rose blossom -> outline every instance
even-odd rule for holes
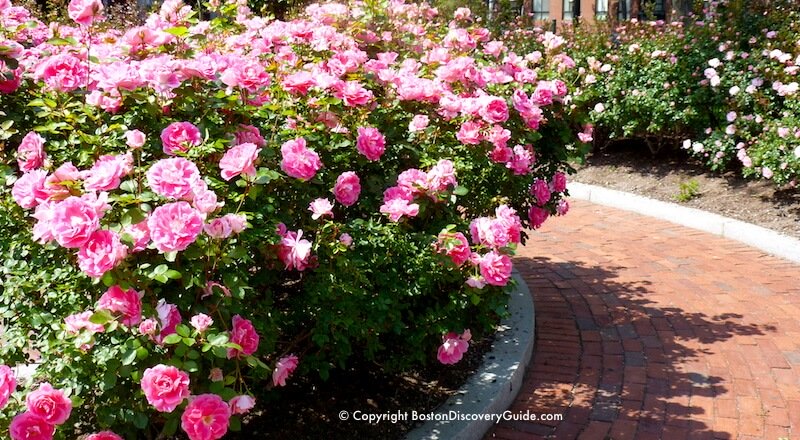
[[[47,198],[43,191],[47,172],[41,169],[37,169],[26,173],[23,176],[16,180],[12,188],[12,196],[15,202],[21,207],[27,209],[34,208]]]
[[[286,356],[282,358],[277,362],[273,372],[273,382],[274,386],[286,386],[286,379],[294,372],[298,365],[299,361],[298,357],[292,354],[293,355]]]
[[[183,251],[192,244],[203,229],[203,219],[200,213],[185,202],[181,201],[160,206],[155,209],[148,218],[147,223],[151,238],[156,248],[161,252]]]
[[[491,251],[482,257],[479,264],[481,274],[488,284],[496,286],[504,286],[507,284],[511,274],[512,266],[510,258],[506,255],[498,253],[494,251]]]
[[[146,137],[144,133],[138,130],[129,130],[125,132],[126,141],[126,145],[132,149],[137,149],[142,147],[146,141]]]
[[[349,247],[352,245],[353,240],[351,236],[347,233],[344,233],[340,235],[339,240],[344,246]]]
[[[74,335],[79,334],[81,330],[85,329],[91,333],[102,333],[105,329],[103,325],[93,323],[89,320],[93,314],[92,311],[86,311],[67,316],[64,320],[65,326],[67,333]]]
[[[556,192],[564,192],[567,187],[567,179],[565,173],[559,171],[555,173],[552,180],[551,185],[552,190]]]
[[[63,201],[57,203],[53,209],[53,216],[50,221],[51,231],[57,242],[62,246],[68,248],[79,248],[89,241],[90,237],[99,227],[99,218],[96,210],[85,201],[80,198],[72,196]]]
[[[209,375],[208,379],[212,381],[213,382],[220,382],[224,380],[224,376],[223,371],[219,368],[212,368]]]
[[[150,237],[149,230],[147,226],[147,220],[145,219],[144,221],[128,226],[123,229],[123,234],[128,234],[133,242],[128,251],[132,253],[139,252],[147,248],[150,241]]]
[[[216,440],[221,438],[227,433],[231,412],[229,405],[220,397],[215,394],[204,394],[191,398],[181,417],[181,427],[188,436],[190,440]]]
[[[252,125],[240,124],[238,131],[234,133],[235,145],[250,143],[254,144],[258,147],[262,147],[266,146],[266,142],[260,133],[258,128]]]
[[[160,364],[150,368],[146,369],[142,375],[141,386],[147,400],[157,411],[170,413],[187,398],[189,397],[190,393],[189,387],[190,383],[189,375],[175,367]]]
[[[73,194],[74,192],[67,183],[73,183],[81,180],[81,173],[71,162],[67,162],[58,167],[55,171],[46,178],[42,192],[44,193],[42,200],[62,200]]]
[[[419,212],[419,205],[416,203],[409,203],[409,201],[399,198],[395,198],[384,202],[384,204],[379,209],[381,213],[389,214],[388,215],[391,221],[396,222],[400,220],[404,216],[415,217]]]
[[[448,333],[442,337],[443,343],[438,350],[437,355],[437,359],[443,364],[454,364],[460,361],[469,348],[469,342],[471,339],[471,332],[467,329],[460,335],[453,332]]]
[[[58,425],[62,424],[69,418],[72,408],[72,402],[64,394],[61,390],[54,389],[49,383],[42,383],[36,391],[29,393],[26,398],[26,407],[30,413],[41,418],[51,425]]]
[[[181,323],[182,318],[176,305],[168,303],[164,299],[160,299],[156,307],[156,312],[157,312],[161,330],[155,339],[160,345],[166,336],[176,333],[176,326]]]
[[[429,117],[425,115],[415,115],[409,125],[409,132],[418,132],[424,130],[429,124]]]
[[[294,268],[301,271],[308,267],[311,254],[312,243],[306,239],[302,239],[303,231],[299,230],[296,232],[292,231],[288,231],[283,234],[281,242],[278,246],[278,256],[285,265],[286,270]]]
[[[167,159],[162,159],[155,163],[146,173],[147,181],[148,186],[157,194],[170,199],[181,199],[193,194],[194,190],[200,186],[201,177],[197,166],[192,162],[183,158],[171,158]]]
[[[220,217],[215,219],[204,225],[203,229],[206,234],[213,238],[218,239],[224,239],[229,237],[233,232],[230,224],[228,220],[224,217]]]
[[[357,150],[369,160],[374,161],[378,160],[383,154],[385,150],[385,139],[378,129],[373,127],[358,127]]]
[[[281,164],[281,169],[289,175],[289,176],[304,180],[309,180],[313,178],[318,170],[323,166],[317,153],[307,148],[305,139],[301,137],[285,142],[281,148],[282,157]]]
[[[190,324],[200,333],[205,332],[213,323],[213,319],[207,315],[201,313],[194,316],[190,319]]]
[[[9,367],[5,365],[0,365],[0,410],[6,406],[11,395],[16,390],[16,379],[13,370]]]
[[[129,327],[136,325],[141,321],[141,314],[142,307],[141,294],[132,288],[124,291],[120,286],[114,285],[107,290],[100,298],[97,305],[97,310],[106,310],[120,314],[122,318],[121,323]]]
[[[86,437],[85,440],[125,440],[115,433],[111,431],[103,431],[98,433],[92,434]]]
[[[103,3],[99,0],[71,0],[68,7],[68,13],[69,17],[79,24],[85,26],[89,26],[98,18],[100,18],[100,14],[103,9]]]
[[[44,140],[41,136],[34,132],[29,132],[23,139],[17,149],[17,160],[20,170],[25,173],[40,168],[44,163],[45,156],[43,146],[44,148]]]
[[[343,173],[337,177],[336,183],[334,187],[333,192],[337,201],[345,206],[351,206],[357,202],[361,191],[360,179],[355,172],[349,171]]]
[[[537,229],[545,222],[549,215],[549,211],[545,209],[541,208],[537,206],[531,206],[529,210],[529,218],[530,224],[532,229]]]
[[[241,351],[237,349],[228,349],[227,356],[229,359],[243,355],[251,355],[257,350],[259,342],[259,337],[250,320],[245,319],[238,315],[234,315],[232,322],[232,327],[230,335],[230,342],[237,344],[241,346]]]
[[[502,98],[494,96],[487,96],[480,98],[480,106],[479,115],[487,122],[491,124],[494,123],[501,123],[506,121],[509,115],[506,101]]]
[[[143,335],[155,336],[158,330],[158,323],[154,318],[149,318],[144,320],[139,324],[138,331]]]
[[[71,53],[62,53],[47,58],[37,67],[34,76],[37,78],[41,78],[50,89],[60,92],[70,92],[86,85],[88,74],[88,69],[85,61]]]
[[[482,138],[480,131],[481,125],[478,123],[472,121],[468,121],[463,123],[456,135],[456,138],[462,143],[468,145],[475,145],[479,144]]]
[[[551,192],[549,187],[546,181],[540,179],[536,179],[531,187],[530,191],[535,197],[539,205],[542,206],[550,200],[551,196]]]
[[[14,417],[10,424],[9,429],[11,440],[52,440],[55,430],[55,426],[49,423],[44,419],[30,412],[24,412]]]
[[[232,414],[245,414],[249,412],[255,405],[255,399],[248,395],[240,395],[232,398],[229,402],[230,409]]]
[[[165,128],[161,133],[161,137],[164,153],[172,156],[179,152],[186,152],[189,148],[202,144],[202,137],[198,128],[189,122],[174,122]]]
[[[460,266],[469,259],[471,252],[467,238],[460,232],[454,233],[439,233],[438,240],[436,246],[439,252],[444,252],[453,262],[456,266]]]
[[[105,155],[100,157],[90,170],[85,173],[84,188],[88,191],[110,191],[119,187],[121,182],[121,178],[127,175],[132,171],[133,165],[133,159],[131,153],[120,155]]]
[[[256,174],[254,163],[261,149],[252,143],[241,143],[229,149],[220,161],[219,164],[221,171],[222,178],[227,181],[238,175],[242,174],[253,178]]]

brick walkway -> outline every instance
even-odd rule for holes
[[[800,265],[778,259],[732,241],[646,217],[576,200],[565,218],[552,219],[520,250],[517,265],[534,293],[537,333],[534,357],[517,400],[510,409],[514,412],[554,413],[564,416],[561,422],[502,421],[486,438],[508,439],[584,439],[800,439]]]

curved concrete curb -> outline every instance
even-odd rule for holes
[[[569,195],[577,199],[589,201],[596,204],[608,206],[638,213],[728,238],[752,246],[770,254],[800,263],[800,240],[790,237],[762,227],[730,218],[696,209],[656,200],[633,194],[592,185],[573,182],[568,185]]]
[[[483,363],[476,373],[459,389],[458,393],[450,398],[436,410],[436,414],[448,419],[453,410],[459,414],[478,415],[500,415],[509,407],[520,390],[525,372],[532,356],[534,341],[534,306],[532,297],[526,283],[516,270],[512,276],[517,284],[510,297],[508,307],[511,315],[502,321],[491,350],[485,354]],[[413,430],[406,436],[406,440],[431,440],[440,439],[477,440],[482,438],[495,422],[487,418],[486,420],[455,420],[429,421]]]

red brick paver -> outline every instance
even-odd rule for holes
[[[800,439],[800,265],[773,257],[736,242],[647,217],[576,200],[568,216],[552,220],[533,234],[525,247],[520,249],[516,264],[531,289],[535,301],[537,336],[534,355],[519,396],[509,409],[514,413],[559,414],[563,421],[502,421],[486,438],[511,439],[555,438],[560,439]]]

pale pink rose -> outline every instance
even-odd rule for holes
[[[202,142],[202,137],[198,128],[189,122],[174,122],[165,128],[161,133],[161,137],[164,153],[170,155],[174,155],[179,152],[187,152],[191,147],[200,145]]]
[[[531,97],[531,101],[538,106],[542,106],[549,105],[553,103],[553,99],[555,92],[551,83],[547,81],[540,81],[533,93]]]
[[[549,186],[546,181],[540,179],[536,179],[532,185],[530,190],[531,194],[535,196],[537,202],[541,207],[545,204],[550,200],[551,196],[551,192]]]
[[[497,148],[503,148],[507,146],[507,141],[511,138],[511,134],[510,130],[506,129],[499,125],[494,125],[485,136],[485,139],[493,144]]]
[[[14,417],[9,427],[9,431],[11,440],[52,440],[55,430],[55,426],[49,423],[44,419],[30,412],[26,411]]]
[[[417,169],[412,168],[404,171],[398,176],[397,181],[398,186],[406,189],[413,195],[417,194],[421,195],[427,192],[429,188],[429,178],[427,173]],[[384,201],[394,198],[398,198],[398,197],[385,195]],[[412,202],[413,197],[409,198],[403,197],[399,197]]]
[[[123,233],[129,235],[133,241],[132,245],[129,249],[130,254],[131,253],[139,252],[146,249],[150,241],[150,236],[147,224],[147,220],[145,220],[136,224],[130,225],[124,228]]]
[[[480,271],[482,276],[488,284],[496,286],[504,286],[507,284],[511,274],[512,268],[511,258],[506,255],[498,253],[494,251],[491,251],[483,256],[480,261]]]
[[[455,233],[440,233],[437,239],[436,247],[440,253],[445,253],[453,262],[456,266],[460,266],[470,258],[471,252],[468,240],[460,231]]]
[[[150,368],[146,369],[143,374],[141,380],[141,387],[149,404],[153,406],[157,411],[170,413],[187,398],[191,395],[189,388],[190,382],[189,375],[173,366],[160,364]]]
[[[88,275],[95,278],[101,277],[108,271],[112,269],[127,256],[127,247],[121,242],[117,233],[109,230],[98,230],[91,235],[88,241],[79,248],[78,255],[78,264],[81,270]]]
[[[569,204],[567,200],[563,199],[558,202],[556,209],[558,216],[562,216],[566,215],[569,210]]]
[[[333,213],[332,211],[333,205],[328,199],[324,198],[318,198],[311,202],[308,209],[312,212],[312,219],[317,220],[324,216],[328,216],[333,217]]]
[[[220,217],[212,220],[204,225],[203,229],[206,234],[215,239],[224,239],[229,237],[233,232],[230,224],[228,220],[224,217]]]
[[[252,143],[243,143],[232,147],[224,155],[219,164],[221,171],[222,178],[227,181],[238,175],[242,174],[253,178],[256,174],[254,163],[261,149]]]
[[[515,210],[507,205],[504,204],[497,207],[495,211],[496,218],[495,223],[499,225],[499,227],[505,230],[505,233],[508,237],[509,242],[514,243],[520,243],[522,226],[521,221]]]
[[[537,206],[531,206],[528,213],[530,224],[532,229],[538,229],[547,219],[549,215],[549,211],[545,209],[541,208]]]
[[[148,218],[147,223],[151,239],[157,249],[161,252],[183,251],[196,240],[203,228],[203,219],[200,213],[185,202],[176,202],[157,207]]]
[[[523,90],[517,89],[513,92],[512,99],[512,104],[515,109],[521,114],[528,114],[532,112],[535,106],[530,100]]]
[[[235,144],[238,145],[239,144],[250,143],[254,144],[258,147],[262,147],[266,146],[266,142],[260,133],[259,129],[253,125],[239,124],[239,130],[234,134],[235,138]]]
[[[376,161],[382,156],[385,150],[385,139],[378,129],[371,127],[358,127],[357,147],[358,151],[370,161]]]
[[[103,9],[103,3],[99,0],[71,0],[68,7],[68,13],[69,17],[79,24],[85,26],[91,26],[96,19],[101,18],[101,13]]]
[[[92,434],[86,437],[84,440],[124,440],[122,437],[111,431],[103,431],[101,432]]]
[[[229,359],[243,355],[252,355],[258,348],[260,338],[252,324],[249,320],[243,318],[239,315],[235,315],[232,320],[232,327],[229,338],[230,342],[237,344],[241,346],[241,351],[237,349],[228,349],[227,356]]]
[[[529,146],[516,145],[513,150],[513,153],[506,165],[507,168],[511,169],[514,175],[525,175],[531,172],[531,166],[535,161],[535,157]]]
[[[75,193],[67,183],[73,184],[81,179],[81,173],[71,162],[67,162],[58,167],[55,171],[46,178],[43,190],[44,197],[48,200],[62,200]]]
[[[213,323],[213,319],[207,315],[201,313],[194,316],[190,319],[190,324],[200,333],[205,332]]]
[[[192,162],[183,158],[178,157],[176,158],[162,159],[155,163],[146,173],[147,181],[148,186],[157,194],[170,199],[181,199],[192,195],[194,190],[201,185],[201,179],[199,171],[196,165]]]
[[[105,329],[103,325],[93,323],[89,320],[93,314],[91,310],[67,316],[64,320],[67,333],[75,336],[85,329],[91,333],[102,333]]]
[[[442,192],[457,186],[456,176],[453,162],[449,160],[445,159],[441,160],[427,172],[427,186],[429,191],[436,192]]]
[[[478,276],[472,276],[464,283],[466,284],[470,287],[477,289],[483,289],[486,285],[485,281],[482,277]]]
[[[126,141],[126,145],[132,149],[137,149],[142,147],[145,143],[146,139],[146,135],[142,132],[138,130],[129,130],[125,132]]]
[[[242,232],[246,228],[246,224],[247,220],[245,216],[241,214],[236,214],[230,213],[223,216],[229,224],[231,228],[232,232],[237,234]]]
[[[67,52],[46,58],[36,69],[34,76],[43,80],[50,89],[60,92],[70,92],[86,85],[88,74],[88,69],[85,60],[79,58],[71,53]]]
[[[15,182],[12,188],[12,196],[15,202],[21,207],[27,209],[34,208],[47,198],[46,194],[43,191],[47,174],[46,170],[38,169],[26,173]]]
[[[156,306],[156,310],[160,326],[160,332],[155,339],[157,343],[161,343],[165,337],[175,333],[177,325],[181,323],[182,318],[177,306],[173,304],[167,303],[164,299],[160,299]]]
[[[224,205],[224,202],[218,202],[217,196],[215,192],[208,189],[207,184],[201,179],[192,189],[192,193],[190,197],[192,201],[192,206],[203,214],[209,214],[215,211],[220,207]]]
[[[419,214],[419,205],[415,203],[410,203],[406,200],[397,198],[386,201],[380,208],[380,212],[388,215],[391,221],[396,222],[400,220],[403,216],[414,217]]]
[[[773,172],[770,168],[766,167],[762,167],[762,176],[767,179],[771,179],[773,176]]]
[[[345,206],[351,206],[356,203],[360,195],[361,189],[360,180],[356,173],[351,171],[349,171],[341,174],[337,179],[333,192],[337,201]]]
[[[230,410],[232,414],[246,414],[254,407],[256,402],[254,398],[248,395],[240,395],[233,398],[229,401]]]
[[[52,234],[57,242],[62,246],[68,248],[79,248],[88,242],[93,233],[99,228],[99,218],[95,209],[85,201],[80,198],[72,196],[61,202],[57,203],[53,209],[53,215],[50,221],[50,226]]]
[[[211,370],[208,378],[213,382],[220,382],[224,380],[224,376],[223,371],[219,368],[213,368]]]
[[[468,350],[471,337],[469,330],[466,330],[462,335],[452,332],[448,333],[442,337],[443,343],[439,348],[437,354],[437,358],[441,364],[451,365],[460,361]]]
[[[138,328],[139,332],[144,335],[155,336],[158,331],[158,323],[155,319],[150,318],[143,320],[140,324]]]
[[[341,82],[334,86],[335,91],[334,96],[342,100],[346,106],[352,107],[365,105],[372,101],[373,97],[372,92],[366,89],[357,81],[348,81],[343,83]]]
[[[6,406],[11,395],[16,389],[16,379],[13,370],[9,367],[5,365],[0,365],[0,411]]]
[[[44,140],[41,136],[34,132],[29,132],[23,139],[17,149],[17,160],[20,170],[25,173],[40,168],[44,163],[45,158],[44,147]]]
[[[352,245],[353,240],[351,236],[347,233],[344,233],[340,235],[339,240],[344,246],[349,247]]]
[[[41,418],[50,424],[55,425],[63,424],[70,416],[72,408],[72,402],[64,394],[61,390],[54,389],[49,383],[42,383],[37,390],[30,393],[26,396],[26,405],[28,412]]]
[[[274,386],[286,386],[286,380],[297,368],[299,361],[298,357],[292,354],[293,355],[286,356],[282,358],[277,362],[273,372],[273,382]]]
[[[282,170],[292,177],[304,180],[309,180],[313,178],[318,170],[323,166],[317,153],[311,150],[306,147],[306,142],[304,138],[298,138],[285,142],[281,148],[282,157],[281,166]]]
[[[121,315],[121,323],[129,327],[136,325],[141,321],[142,313],[142,307],[141,294],[132,288],[123,291],[119,285],[114,285],[107,290],[100,298],[96,308],[99,310],[106,310]]]
[[[505,122],[508,118],[508,107],[505,99],[494,96],[485,96],[480,98],[480,107],[479,114],[485,121],[491,124],[494,123],[500,123]]]
[[[315,86],[316,82],[311,72],[305,71],[300,71],[284,78],[281,84],[286,91],[293,94],[297,94],[306,95],[309,89]]]
[[[297,232],[289,231],[282,235],[282,240],[278,247],[278,256],[285,265],[286,270],[294,268],[301,271],[308,267],[311,254],[312,243],[306,239],[302,239],[303,231],[299,229]]]
[[[133,159],[131,153],[127,153],[120,155],[105,155],[100,157],[90,170],[85,173],[84,188],[88,191],[110,191],[118,188],[121,182],[121,178],[129,174],[133,168]]]
[[[222,398],[215,394],[203,394],[191,398],[189,403],[181,417],[181,427],[188,436],[190,440],[216,440],[221,438],[227,433],[231,412],[230,407]]]
[[[517,232],[511,219],[505,219],[501,218],[493,219],[486,217],[482,217],[473,220],[470,225],[470,230],[473,243],[479,243],[492,248],[501,248],[515,241],[515,233]]]
[[[429,124],[429,117],[425,115],[415,115],[409,125],[409,132],[418,132],[424,130]]]
[[[468,145],[475,145],[479,144],[482,138],[480,133],[481,125],[478,123],[472,121],[464,122],[455,137],[462,143]]]

